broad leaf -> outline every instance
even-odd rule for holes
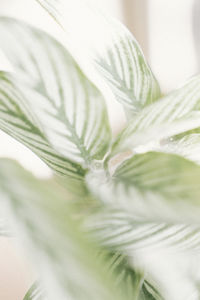
[[[117,168],[112,177],[107,176],[104,174],[97,174],[96,178],[93,174],[88,174],[87,181],[91,190],[105,202],[115,206],[116,207],[120,206],[125,208],[125,210],[132,211],[137,217],[145,217],[146,221],[150,220],[154,222],[157,218],[162,221],[177,220],[185,222],[185,218],[193,222],[198,222],[200,209],[200,187],[199,183],[200,177],[200,167],[194,163],[184,158],[177,155],[155,152],[149,152],[147,153],[134,155],[132,158],[128,159]]]
[[[47,137],[32,109],[32,107],[28,104],[36,101],[36,97],[43,100],[40,95],[37,94],[30,91],[28,99],[19,88],[20,84],[17,84],[15,79],[5,72],[0,72],[0,128],[4,131],[24,144],[33,151],[55,171],[60,174],[66,175],[74,178],[81,179],[85,173],[81,166],[71,161],[59,154],[49,142]]]
[[[164,139],[198,127],[200,126],[200,76],[196,76],[186,83],[182,88],[178,89],[162,99],[146,108],[133,120],[129,124],[118,137],[115,142],[113,148],[113,153],[117,153],[119,151],[127,149],[137,150],[137,146],[147,146],[147,150],[152,147],[154,149],[155,145]],[[150,146],[147,144],[150,143]]]
[[[55,1],[37,0],[53,17],[59,24],[65,32],[68,41],[76,44],[76,46],[81,47],[85,59],[94,66],[100,75],[106,82],[110,86],[116,97],[128,110],[128,114],[138,112],[144,106],[153,102],[160,96],[160,90],[157,82],[145,59],[141,49],[137,42],[129,31],[121,24],[117,21],[98,12],[89,2],[89,6],[86,1],[78,0],[71,1],[67,0]],[[80,21],[77,27],[77,19]],[[77,18],[74,17],[76,14]]]
[[[66,158],[81,164],[83,167],[87,167],[91,164],[93,160],[101,160],[104,156],[108,148],[110,141],[110,132],[104,100],[97,88],[88,80],[72,57],[64,47],[51,37],[44,32],[27,25],[22,22],[6,18],[0,18],[0,37],[2,44],[2,48],[13,66],[18,78],[39,93],[33,93],[30,88],[26,90],[18,84],[21,89],[26,107],[26,113],[32,113],[33,118],[37,118],[39,125],[36,129],[42,128],[49,142],[56,151]],[[21,99],[15,99],[12,93],[12,102],[22,102]],[[10,93],[4,85],[3,93]],[[44,97],[39,97],[40,93]],[[22,120],[19,120],[19,125]]]
[[[88,300],[89,299],[108,300],[115,299],[122,300],[123,285],[116,285],[115,276],[112,272],[107,272],[108,267],[107,254],[103,254],[104,250],[93,243],[90,242],[81,229],[78,221],[75,221],[75,214],[68,204],[62,190],[53,182],[39,181],[26,171],[25,171],[15,163],[4,159],[0,161],[0,196],[2,204],[6,204],[9,212],[17,225],[16,230],[27,252],[34,262],[40,277],[41,277],[47,294],[47,299],[57,299],[61,300],[72,299]],[[101,256],[97,254],[101,252]]]
[[[127,159],[122,165],[117,168],[112,177],[105,174],[96,174],[96,178],[92,177],[88,174],[88,184],[92,192],[99,197],[107,208],[91,216],[86,222],[86,228],[89,227],[95,237],[103,246],[113,250],[127,253],[150,277],[155,279],[164,298],[167,300],[175,299],[180,300],[191,296],[191,299],[197,300],[199,296],[199,292],[195,284],[195,280],[198,280],[198,275],[190,265],[194,260],[198,261],[198,255],[200,247],[200,226],[199,222],[200,204],[200,167],[194,163],[182,157],[170,154],[154,152],[149,152],[144,154],[134,155],[131,159]],[[184,284],[184,288],[180,291],[180,287]]]
[[[103,246],[113,250],[113,251],[126,252],[145,251],[143,250],[153,251],[161,249],[164,247],[176,252],[181,251],[181,252],[191,250],[195,252],[200,251],[200,225],[182,221],[172,222],[160,219],[150,220],[143,218],[139,218],[130,208],[130,211],[107,208],[90,216],[86,223],[86,227],[94,236]]]
[[[186,134],[182,137],[178,138],[172,138],[168,139],[162,143],[159,147],[155,148],[155,150],[161,151],[169,153],[174,153],[185,157],[197,163],[198,164],[200,164],[200,134],[198,133],[194,133],[192,134]]]
[[[37,283],[38,282],[34,283],[27,293],[24,298],[24,300],[44,300],[47,298],[44,295],[44,294],[39,284]]]
[[[163,299],[159,292],[152,286],[150,282],[145,279],[141,272],[137,271],[138,272],[134,271],[133,267],[131,266],[130,257],[127,257],[127,255],[123,255],[118,252],[114,251],[116,252],[110,252],[109,254],[109,258],[108,273],[113,271],[116,275],[118,284],[123,284],[125,288],[124,297],[126,299],[130,299],[130,300],[134,299],[141,300],[163,300]]]
[[[140,219],[135,215],[133,211],[126,211],[114,209],[113,210],[105,209],[103,212],[93,215],[90,221],[90,229],[93,233],[93,235],[101,244],[110,249],[126,253],[132,258],[133,266],[135,262],[137,267],[142,269],[145,274],[146,280],[142,287],[139,299],[162,299],[161,295],[155,290],[156,285],[166,300],[175,299],[182,299],[185,292],[185,296],[193,295],[192,299],[196,299],[195,292],[198,296],[198,290],[194,285],[194,280],[199,275],[191,275],[194,271],[192,265],[195,257],[198,262],[198,255],[200,247],[200,225],[190,225],[189,221],[184,224],[172,222],[167,223],[157,219],[150,222],[144,218]],[[178,279],[173,286],[170,277]],[[180,292],[180,288],[184,281],[184,287]],[[148,295],[147,298],[142,297],[143,293]],[[148,278],[151,283],[153,277],[153,286],[149,283]],[[192,266],[188,268],[188,263]],[[144,289],[147,284],[147,290]],[[131,266],[131,258],[129,263]],[[194,276],[191,280],[190,276]],[[187,257],[188,262],[185,261]],[[181,270],[180,268],[181,261]]]

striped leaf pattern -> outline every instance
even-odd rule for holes
[[[164,299],[159,293],[148,281],[144,281],[142,290],[139,296],[139,300],[164,300]]]
[[[127,252],[131,253],[135,251],[147,250],[158,250],[163,248],[167,248],[177,252],[178,251],[186,251],[199,252],[200,248],[200,224],[195,224],[191,225],[182,223],[164,222],[162,220],[150,221],[137,217],[131,212],[113,209],[104,210],[93,215],[90,218],[87,222],[86,227],[103,246],[113,250],[114,251]]]
[[[200,173],[200,167],[194,163],[178,155],[155,152],[150,152],[143,154],[135,155],[120,165],[111,177],[105,175],[100,173],[99,178],[93,178],[88,174],[88,185],[93,194],[101,199],[104,204],[103,210],[93,214],[87,220],[85,225],[92,233],[95,239],[107,248],[124,253],[135,259],[141,269],[145,270],[151,278],[155,279],[163,296],[167,300],[175,299],[179,300],[191,297],[192,300],[197,300],[199,296],[199,292],[194,283],[195,274],[191,279],[188,272],[193,272],[187,266],[186,260],[190,264],[194,258],[198,259],[200,244],[200,226],[199,222],[200,204],[200,187],[199,183]],[[171,278],[178,281],[173,287]],[[180,288],[184,281],[184,287],[180,293]],[[199,269],[199,265],[195,267]]]
[[[78,190],[79,198],[74,206],[62,187],[52,180],[40,181],[13,162],[6,160],[0,160],[0,200],[6,205],[16,224],[16,232],[38,268],[38,274],[46,288],[45,296],[39,284],[35,282],[23,300],[76,300],[123,300],[166,300],[199,299],[199,290],[196,286],[199,280],[199,275],[188,272],[176,264],[183,252],[184,261],[192,256],[198,262],[200,247],[200,183],[199,133],[200,123],[200,76],[194,77],[181,88],[159,100],[160,90],[157,82],[147,63],[139,46],[130,33],[119,23],[98,12],[92,6],[87,6],[85,1],[75,0],[37,0],[56,20],[65,32],[67,44],[79,46],[83,49],[79,60],[84,59],[89,71],[94,68],[110,87],[119,102],[123,104],[129,117],[135,116],[115,141],[109,155],[111,135],[104,100],[99,90],[85,75],[74,59],[62,45],[45,33],[22,22],[8,18],[0,18],[0,37],[3,49],[15,71],[13,75],[0,71],[0,128],[30,148],[56,172],[65,176],[62,185],[71,185]],[[167,273],[161,281],[159,272],[155,275],[150,259],[154,251],[158,256],[154,262],[155,268]],[[0,223],[0,235],[9,236],[9,232],[3,219]],[[117,167],[112,165],[115,154],[119,160]],[[172,250],[175,260],[167,253],[168,261],[163,254]],[[184,291],[180,290],[180,280],[184,279]],[[79,12],[80,17],[74,18],[74,12]],[[174,280],[175,284],[174,288],[169,285]],[[76,27],[78,18],[81,27]],[[80,32],[86,33],[80,39]],[[75,185],[73,179],[78,179]]]
[[[163,300],[163,299],[159,292],[152,286],[150,282],[145,279],[141,272],[136,272],[131,264],[127,255],[120,254],[120,252],[110,252],[108,256],[109,257],[108,262],[109,260],[108,269],[108,273],[113,272],[116,274],[116,282],[119,284],[123,284],[125,288],[124,289],[125,293],[124,294],[124,298],[128,300],[133,300],[131,299],[140,300]]]
[[[28,172],[22,169],[17,163],[4,159],[0,160],[0,197],[2,204],[5,202],[8,208],[8,211],[16,225],[16,229],[17,235],[28,252],[30,257],[37,267],[38,275],[42,280],[48,300],[60,299],[58,300],[75,299],[86,300],[90,299],[99,300],[122,300],[123,285],[117,285],[114,273],[107,273],[107,253],[103,254],[104,250],[91,242],[81,229],[79,223],[72,216],[76,213],[68,203],[65,194],[61,188],[53,181],[49,182],[38,180]],[[41,293],[35,287],[28,295],[34,295],[35,292],[38,298]],[[101,253],[101,257],[96,254]]]
[[[14,67],[19,79],[30,88],[22,91],[26,94],[26,104],[37,118],[43,128],[50,144],[52,144],[55,150],[63,156],[86,167],[90,165],[93,160],[101,160],[104,156],[110,142],[110,132],[104,100],[97,88],[87,79],[67,50],[47,34],[18,21],[5,18],[0,19],[0,33],[2,44],[2,48]],[[44,97],[34,96],[34,102],[30,87]]]
[[[199,183],[200,171],[200,167],[191,161],[177,155],[157,152],[146,152],[148,153],[134,155],[132,158],[128,159],[117,168],[112,177],[107,177],[103,174],[95,177],[90,174],[87,175],[87,182],[90,190],[104,202],[118,207],[122,207],[126,210],[133,212],[137,217],[144,218],[146,221],[153,222],[157,219],[163,222],[171,222],[179,220],[180,223],[187,221],[198,222],[199,218],[199,211],[200,187]]]
[[[148,206],[151,212],[150,205],[152,208],[152,212],[155,208],[155,213],[160,215],[162,212],[157,210],[160,208],[159,204],[169,206],[169,207],[178,205],[181,201],[180,216],[182,208],[188,215],[193,216],[193,221],[195,218],[195,210],[199,212],[200,187],[199,183],[200,167],[193,163],[179,156],[155,152],[149,152],[147,153],[138,155],[134,155],[131,159],[126,160],[122,165],[118,167],[113,176],[116,189],[119,184],[124,188],[129,196],[129,203],[134,200],[134,194],[137,193],[143,204]],[[169,215],[173,220],[173,212]],[[164,214],[167,219],[167,209]],[[188,206],[190,207],[190,211],[186,211]]]
[[[98,69],[104,78],[106,79],[118,101],[123,104],[129,113],[137,113],[145,106],[152,103],[159,98],[160,94],[159,86],[147,63],[139,46],[136,41],[132,36],[125,28],[121,27],[121,32],[115,32],[115,36],[113,33],[113,39],[109,49],[104,57],[98,57],[96,62]]]
[[[57,173],[68,176],[73,177],[71,178],[81,179],[85,172],[80,165],[74,163],[58,153],[50,143],[44,133],[36,116],[33,116],[33,111],[28,104],[27,99],[19,87],[21,85],[14,83],[17,81],[8,74],[4,72],[0,72],[0,128],[8,134],[15,138],[24,144],[39,156],[43,160],[47,163],[47,165],[51,168]],[[36,97],[42,98],[38,94],[31,92],[29,95],[29,101],[32,102],[36,101]]]
[[[45,298],[42,290],[39,284],[37,282],[35,283],[34,283],[25,296],[23,300],[44,300],[47,298]]]
[[[200,115],[200,76],[194,77],[183,86],[157,102],[147,107],[133,120],[128,125],[117,138],[113,146],[113,152],[116,153],[119,151],[127,149],[132,149],[136,151],[138,146],[147,146],[148,151],[148,144],[154,148],[156,144],[161,142],[167,138],[199,127]]]
[[[87,6],[86,1],[75,0],[73,1],[37,0],[53,17],[67,34],[68,39],[75,42],[84,49],[86,54],[89,53],[92,58],[92,63],[100,75],[110,87],[119,102],[123,104],[130,114],[138,112],[142,107],[155,101],[160,95],[160,88],[152,72],[145,59],[141,49],[137,42],[129,31],[121,24],[117,21],[109,18],[96,10],[91,4]],[[81,13],[78,17],[80,26],[78,29],[74,21],[71,16],[80,9]],[[81,39],[82,34],[84,35],[84,43]]]

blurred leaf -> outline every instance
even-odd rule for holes
[[[168,221],[156,218],[154,221],[137,216],[137,211],[135,214],[130,207],[130,211],[117,208],[118,207],[112,209],[108,207],[101,211],[90,216],[86,222],[86,227],[103,246],[113,250],[111,251],[127,252],[131,253],[135,251],[154,250],[158,250],[164,247],[176,251],[186,251],[191,250],[194,252],[200,251],[200,224],[191,224],[187,221]]]
[[[155,152],[147,152],[149,153],[135,155],[131,158],[126,160],[119,166],[111,177],[107,176],[103,173],[94,175],[88,174],[87,181],[89,187],[93,193],[102,199],[102,201],[115,206],[115,208],[121,206],[130,212],[131,210],[137,217],[145,217],[145,220],[154,222],[157,219],[163,222],[171,220],[177,220],[185,222],[188,219],[194,223],[199,222],[200,202],[200,187],[199,183],[200,177],[200,167],[194,163],[180,156],[171,154]]]
[[[96,299],[100,300],[122,299],[123,285],[116,285],[114,273],[107,272],[107,254],[103,255],[103,250],[96,245],[91,243],[81,230],[79,225],[72,219],[73,213],[68,205],[62,190],[53,182],[38,181],[29,173],[11,161],[4,159],[0,161],[0,195],[2,203],[8,205],[8,209],[17,225],[17,230],[18,234],[21,238],[23,245],[27,250],[35,265],[44,284],[48,299],[57,299],[61,300],[72,299]],[[96,254],[101,253],[101,256]]]
[[[147,107],[133,120],[129,124],[118,137],[115,142],[113,148],[113,155],[120,151],[127,149],[137,150],[137,146],[146,146],[148,152],[148,143],[150,143],[150,149],[153,148],[151,143],[158,143],[164,139],[198,127],[200,126],[200,76],[196,76],[181,88],[175,91],[153,104]]]
[[[159,98],[160,94],[159,86],[152,72],[145,59],[141,49],[137,42],[129,31],[119,22],[107,16],[96,10],[92,4],[81,0],[68,1],[64,0],[58,1],[52,0],[48,1],[44,0],[37,1],[48,11],[61,27],[65,31],[66,35],[70,42],[74,41],[86,54],[86,59],[91,60],[93,65],[101,76],[111,88],[118,101],[122,103],[128,111],[129,115],[138,111],[144,106],[153,102]],[[79,27],[72,16],[77,15],[79,22]],[[82,41],[81,35],[84,35],[84,41]]]
[[[92,176],[88,174],[87,181],[91,191],[103,201],[102,211],[93,212],[85,221],[85,225],[96,240],[108,249],[125,253],[133,260],[131,265],[138,264],[139,270],[143,270],[148,283],[150,278],[155,280],[160,292],[166,300],[179,300],[190,297],[194,300],[198,299],[199,293],[194,280],[198,278],[198,274],[189,263],[196,259],[196,267],[199,271],[198,256],[200,248],[200,225],[199,221],[200,207],[200,167],[194,163],[177,155],[154,152],[149,152],[144,154],[136,155],[122,163],[110,178],[108,174],[100,173]],[[195,272],[192,278],[190,273]],[[147,298],[151,299],[151,293]],[[143,288],[141,293],[145,293]]]
[[[24,298],[24,300],[44,300],[47,298],[44,295],[42,290],[38,283],[36,283],[38,282],[34,283],[27,293]]]

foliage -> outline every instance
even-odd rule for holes
[[[5,159],[0,159],[0,187],[1,205],[8,214],[3,215],[0,224],[0,234],[7,236],[17,235],[36,268],[38,279],[26,294],[24,300],[89,300],[123,300],[165,300],[199,299],[200,266],[198,262],[200,246],[200,153],[200,75],[193,77],[180,88],[162,97],[159,85],[143,55],[142,50],[129,31],[116,21],[104,15],[82,0],[37,0],[54,19],[65,37],[63,45],[45,32],[21,21],[6,17],[0,17],[0,33],[1,47],[13,67],[13,72],[0,71],[0,129],[19,141],[30,149],[53,170],[54,178],[40,181],[15,162]],[[105,92],[99,86],[100,81],[123,106],[128,118],[127,125],[116,137],[112,136],[105,101]],[[81,29],[77,25],[77,13]],[[77,58],[77,48],[81,54]],[[101,35],[106,37],[102,43]]]

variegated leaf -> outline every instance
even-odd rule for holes
[[[152,72],[145,59],[141,49],[137,42],[129,31],[121,24],[117,21],[97,11],[91,4],[81,0],[76,0],[72,1],[66,0],[57,1],[53,0],[48,1],[44,0],[37,0],[53,17],[59,24],[65,32],[68,41],[74,43],[81,48],[85,57],[96,69],[100,75],[106,82],[110,86],[116,97],[128,110],[129,114],[138,112],[142,107],[155,101],[160,95],[160,91],[159,86]],[[80,22],[78,27],[75,19],[74,14]]]
[[[121,210],[107,207],[106,209],[90,216],[86,223],[86,227],[102,245],[114,251],[134,253],[136,251],[145,251],[143,250],[153,251],[166,248],[176,252],[180,251],[182,252],[186,251],[199,252],[200,248],[200,224],[194,224],[190,225],[188,222],[184,223],[183,221],[175,223],[160,219],[161,220],[150,221],[140,217],[140,218],[131,211]]]
[[[58,153],[55,149],[53,145],[50,144],[40,123],[32,108],[29,104],[35,102],[37,98],[44,100],[40,95],[32,92],[31,90],[27,99],[23,92],[20,88],[20,84],[17,84],[16,80],[8,74],[4,72],[0,72],[0,128],[4,131],[24,144],[39,156],[43,160],[55,171],[60,174],[69,176],[72,178],[81,179],[86,172],[76,163],[71,161]]]
[[[200,167],[193,162],[177,155],[157,152],[146,152],[148,153],[135,155],[131,158],[126,160],[119,166],[111,177],[107,176],[103,173],[94,175],[88,174],[87,181],[89,187],[95,195],[100,197],[104,203],[109,203],[117,208],[122,206],[125,210],[132,211],[136,217],[145,217],[146,221],[154,222],[157,218],[163,222],[171,222],[174,220],[185,223],[186,219],[198,224],[200,208],[200,187],[199,183],[200,177]]]
[[[133,120],[128,125],[117,138],[113,146],[113,154],[126,149],[131,149],[137,152],[137,146],[144,146],[144,151],[155,148],[162,140],[189,130],[200,127],[200,76],[195,76],[183,86],[157,102],[147,107]]]
[[[110,141],[110,132],[104,100],[98,89],[88,80],[72,57],[64,47],[54,39],[42,31],[33,28],[27,25],[22,22],[7,18],[0,18],[0,38],[2,42],[2,48],[13,66],[18,78],[42,95],[43,97],[33,93],[30,89],[26,90],[22,88],[25,100],[24,101],[27,108],[37,119],[40,123],[43,130],[53,148],[66,158],[81,164],[83,167],[87,167],[91,164],[93,160],[101,160],[104,156],[108,148]],[[13,103],[16,100],[12,99]]]
[[[123,284],[116,284],[114,272],[107,272],[107,253],[96,244],[92,243],[80,228],[80,222],[75,220],[75,211],[68,204],[65,194],[61,188],[52,181],[40,181],[24,170],[16,163],[5,159],[1,159],[0,164],[0,197],[2,204],[6,204],[8,212],[15,223],[17,235],[32,261],[35,262],[35,267],[38,272],[43,284],[46,294],[48,300],[54,299],[64,300],[68,299],[75,300],[75,299],[86,300],[91,299],[104,300],[123,300]],[[101,256],[97,255],[101,252]]]
[[[24,300],[44,300],[47,298],[44,295],[44,294],[39,284],[37,283],[38,282],[34,283],[26,294],[24,298]]]
[[[198,255],[200,248],[200,225],[199,221],[200,205],[200,167],[194,163],[178,155],[154,152],[150,152],[143,154],[135,155],[120,165],[111,177],[107,174],[101,173],[94,175],[88,175],[88,185],[93,193],[103,201],[103,209],[86,220],[86,228],[89,228],[93,232],[93,236],[104,246],[115,251],[124,252],[137,261],[138,265],[146,271],[149,275],[155,279],[166,300],[174,299],[181,300],[184,296],[192,299],[197,300],[199,296],[199,291],[195,284],[195,280],[199,278],[193,269],[194,267],[189,268],[189,263],[193,264],[193,260],[198,260]],[[189,271],[193,274],[194,279],[190,277]],[[180,291],[183,281],[185,287]],[[172,286],[173,277],[176,284]]]

